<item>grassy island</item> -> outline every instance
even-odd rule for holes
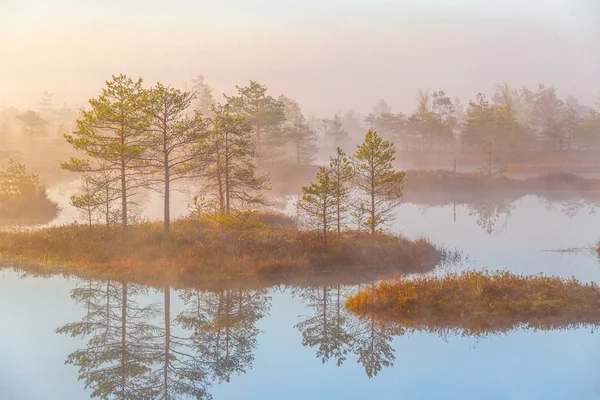
[[[412,241],[400,236],[381,233],[374,235],[356,231],[344,231],[339,235],[332,233],[327,248],[323,247],[320,234],[316,232],[297,230],[293,219],[277,213],[241,213],[230,216],[205,215],[200,218],[187,218],[174,221],[170,234],[165,235],[161,222],[130,225],[127,229],[97,225],[90,226],[78,224],[24,231],[0,232],[0,257],[5,260],[41,265],[60,272],[95,274],[101,276],[128,276],[139,280],[158,279],[165,282],[181,282],[187,280],[235,277],[297,275],[326,271],[372,271],[374,279],[378,274],[400,272],[426,272],[432,269],[441,258],[440,251],[424,238]]]
[[[453,274],[443,277],[423,276],[412,279],[396,279],[383,281],[348,298],[345,305],[357,314],[375,316],[382,321],[396,324],[404,329],[434,331],[455,330],[470,334],[503,332],[520,327],[536,329],[553,329],[588,324],[597,325],[600,321],[600,290],[596,284],[583,284],[574,279],[565,279],[540,275],[530,276],[517,275],[507,272],[467,271],[460,274]]]

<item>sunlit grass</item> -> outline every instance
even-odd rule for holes
[[[351,296],[345,303],[348,308],[356,313],[373,315],[382,320],[395,323],[404,328],[437,331],[445,329],[458,330],[469,333],[479,333],[505,331],[523,326],[538,329],[559,328],[586,323],[597,324],[600,320],[600,290],[596,284],[585,284],[573,279],[565,279],[540,275],[530,276],[512,274],[508,272],[468,271],[459,274],[451,274],[447,276],[423,276],[410,279],[397,278],[380,282]]]
[[[270,276],[286,274],[303,274],[319,271],[343,271],[371,269],[378,272],[428,272],[440,259],[440,252],[427,239],[409,240],[404,237],[386,234],[370,235],[363,232],[347,231],[338,236],[332,233],[326,250],[321,244],[320,233],[296,230],[293,219],[280,214],[257,214],[242,222],[220,221],[219,216],[206,216],[199,219],[182,219],[173,222],[171,235],[165,236],[160,222],[131,225],[126,231],[99,225],[89,226],[76,224],[35,230],[0,233],[0,258],[42,264],[72,271],[109,275],[126,275],[150,278],[174,279],[206,277],[217,278],[255,275]]]

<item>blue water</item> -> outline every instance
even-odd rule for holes
[[[501,335],[478,338],[454,334],[410,333],[402,335],[369,319],[359,319],[343,309],[344,296],[356,290],[357,286],[234,288],[223,291],[169,289],[169,317],[165,321],[165,290],[127,284],[125,352],[122,348],[123,282],[96,282],[56,276],[47,278],[29,276],[8,268],[0,270],[0,395],[0,399],[87,399],[102,383],[112,388],[104,393],[109,398],[163,398],[165,393],[164,354],[166,335],[170,340],[166,391],[170,398],[184,398],[191,393],[216,399],[522,399],[600,399],[600,339],[592,328],[539,332],[517,330]],[[550,210],[531,195],[513,203],[509,213],[500,212],[483,226],[476,224],[481,217],[467,207],[457,207],[455,222],[453,206],[426,209],[404,204],[392,229],[410,237],[429,236],[434,242],[462,251],[466,258],[462,264],[449,269],[475,268],[504,269],[531,274],[540,272],[600,283],[600,263],[586,247],[593,246],[599,235],[600,218],[584,209],[569,217],[558,206]],[[124,373],[120,367],[123,353],[129,366],[136,365],[141,369]],[[93,361],[92,353],[106,358],[81,370],[82,361]],[[65,362],[73,353],[87,356],[71,364]],[[73,329],[67,333],[57,333],[57,329],[68,325]],[[576,248],[580,250],[561,253],[555,250]],[[184,318],[194,322],[186,327]],[[120,396],[124,386],[130,391]]]

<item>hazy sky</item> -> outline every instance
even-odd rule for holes
[[[591,106],[600,92],[600,0],[594,0],[319,0],[224,0],[218,1],[188,0],[157,1],[153,0],[0,0],[0,107],[12,105],[22,108],[37,102],[44,90],[55,92],[57,100],[80,105],[96,94],[111,74],[125,73],[133,77],[142,76],[148,84],[158,81],[182,88],[184,81],[201,72],[217,94],[234,92],[234,86],[254,79],[266,84],[274,95],[282,93],[299,101],[306,112],[331,113],[348,107],[365,113],[380,98],[385,98],[394,110],[411,111],[414,106],[414,94],[419,88],[444,89],[451,97],[460,97],[466,102],[480,91],[490,94],[493,83],[505,80],[516,86],[527,85],[533,88],[540,82],[556,85],[563,96],[572,94]]]

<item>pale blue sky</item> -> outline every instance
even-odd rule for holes
[[[204,74],[217,93],[231,92],[235,86],[253,78],[264,83],[276,94],[283,93],[300,101],[305,111],[325,113],[350,108],[365,112],[380,98],[384,98],[397,110],[410,111],[418,88],[442,89],[466,102],[478,92],[490,92],[494,82],[505,80],[515,85],[555,84],[563,95],[573,94],[591,105],[600,89],[600,3],[593,0],[514,0],[494,1],[472,0],[371,1],[343,0],[266,1],[235,0],[215,2],[183,0],[166,2],[162,1],[0,0],[0,106],[13,104],[22,107],[37,100],[44,90],[55,91],[57,99],[80,104],[97,93],[104,80],[119,72],[144,77],[149,83],[158,80],[177,86],[198,73]]]

